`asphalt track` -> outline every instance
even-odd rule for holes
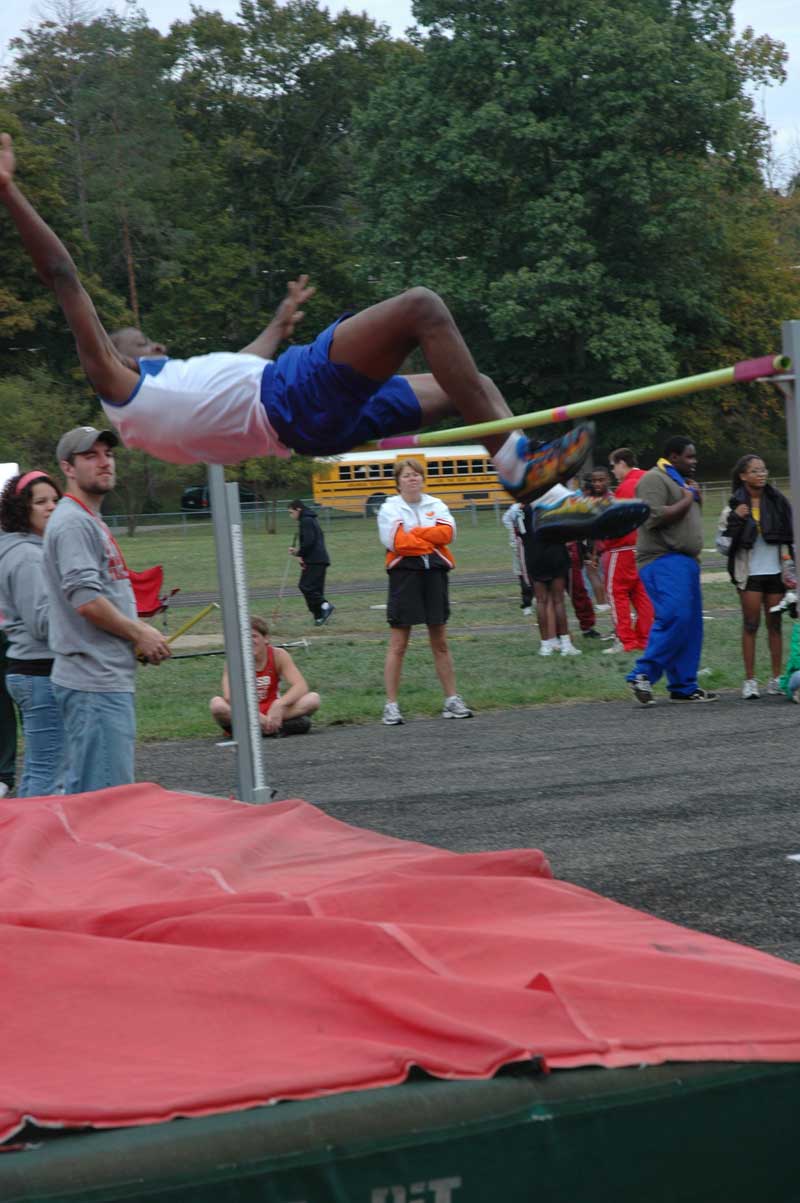
[[[267,779],[281,798],[302,797],[348,823],[465,852],[523,846],[543,849],[559,877],[658,916],[800,962],[798,903],[800,864],[786,858],[800,851],[800,707],[779,696],[746,702],[731,691],[714,704],[660,704],[645,710],[632,701],[567,704],[480,714],[470,720],[420,719],[392,729],[380,725],[326,727],[303,737],[263,741]],[[236,753],[209,740],[143,744],[137,750],[137,778],[170,788],[228,796],[236,794]]]

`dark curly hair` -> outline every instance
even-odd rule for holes
[[[740,457],[733,469],[732,474],[732,491],[735,493],[742,485],[741,474],[745,472],[750,462],[756,459],[762,459],[762,457],[756,453],[748,453]]]
[[[16,492],[18,483],[28,473],[21,473],[9,478],[0,495],[0,526],[6,532],[30,533],[30,511],[33,488],[39,483],[51,484],[60,499],[63,495],[62,489],[55,480],[46,474],[37,476],[26,484],[20,492]]]

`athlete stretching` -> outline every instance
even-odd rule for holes
[[[256,455],[288,456],[292,449],[307,455],[334,455],[372,439],[405,433],[457,411],[468,425],[508,417],[511,412],[493,381],[479,372],[442,298],[425,288],[416,288],[334,323],[309,345],[291,346],[273,362],[269,357],[302,316],[298,307],[311,295],[306,276],[293,282],[272,323],[240,353],[214,353],[185,360],[167,359],[165,349],[131,328],[111,337],[101,324],[68,251],[14,183],[15,160],[10,135],[0,134],[0,195],[43,282],[52,289],[74,334],[80,361],[105,410],[126,443],[167,461],[230,464]],[[516,500],[531,500],[573,475],[592,448],[592,429],[584,425],[543,446],[521,434],[487,436],[485,441],[504,487]],[[411,351],[420,346],[432,371],[428,374],[401,376],[396,374]],[[630,529],[644,519],[631,511],[617,516]],[[591,506],[581,517],[592,522],[601,512]]]

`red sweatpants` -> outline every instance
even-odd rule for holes
[[[569,588],[572,604],[582,633],[594,628],[596,619],[594,609],[589,595],[584,584],[580,554],[576,541],[566,544],[570,557],[571,565]]]
[[[641,650],[645,648],[654,618],[654,609],[637,571],[634,549],[622,549],[608,551],[603,557],[606,590],[611,609],[616,636],[622,643],[626,651]],[[632,608],[635,613],[635,623],[632,623]]]

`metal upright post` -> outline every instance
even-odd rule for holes
[[[226,657],[230,688],[233,734],[236,745],[239,798],[244,802],[263,803],[270,801],[271,792],[265,780],[262,757],[262,740],[258,714],[252,646],[238,485],[234,483],[226,484],[223,467],[209,465],[208,474],[222,610]]]
[[[786,413],[791,497],[793,510],[793,523],[795,536],[796,560],[800,558],[797,553],[797,541],[800,536],[800,387],[798,387],[798,377],[800,373],[800,320],[791,320],[782,324],[782,339],[783,353],[791,358],[791,377],[786,392]]]

